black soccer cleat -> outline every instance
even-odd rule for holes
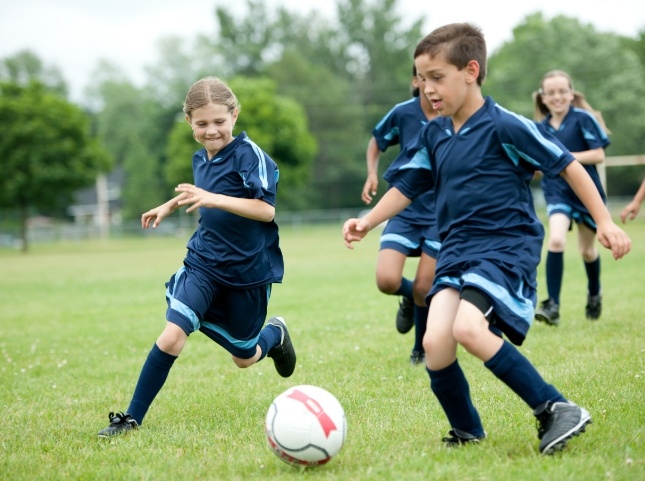
[[[397,312],[396,319],[396,328],[399,333],[404,334],[410,331],[414,325],[414,302],[406,297],[403,297],[399,304],[399,308]]]
[[[535,319],[539,321],[544,322],[549,325],[558,326],[560,321],[559,305],[554,302],[551,298],[549,298],[542,302],[540,306],[535,312]]]
[[[131,430],[137,429],[139,425],[129,414],[125,414],[122,412],[110,412],[109,415],[110,425],[98,432],[98,437],[102,438],[106,438],[121,434]]]
[[[285,378],[290,377],[294,372],[296,364],[296,354],[287,329],[286,323],[282,317],[272,317],[266,324],[278,327],[281,332],[281,339],[279,344],[268,352],[267,357],[273,358],[275,368],[279,375]]]
[[[457,447],[461,445],[468,444],[478,444],[482,440],[486,438],[486,433],[479,436],[476,436],[461,430],[454,428],[449,431],[449,437],[442,438],[442,442],[444,442],[447,447]]]
[[[415,350],[412,350],[410,356],[410,361],[411,365],[415,366],[417,365],[424,364],[425,362],[425,353],[423,350],[419,351]]]
[[[537,420],[538,437],[541,441],[539,447],[541,455],[550,455],[557,451],[561,451],[572,437],[577,436],[586,431],[586,426],[592,422],[589,412],[573,403],[569,402],[547,402],[535,409],[534,414]]]
[[[588,295],[587,304],[585,310],[586,315],[587,319],[593,320],[597,320],[600,316],[602,311],[602,296],[603,295],[599,294],[595,296]]]

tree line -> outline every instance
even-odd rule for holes
[[[0,144],[0,207],[4,207],[0,223],[12,216],[7,212],[22,212],[24,216],[38,213],[63,217],[74,190],[91,184],[98,173],[122,170],[121,202],[123,218],[131,219],[172,197],[174,184],[191,180],[191,154],[197,147],[180,108],[188,87],[202,76],[215,75],[228,81],[242,104],[236,132],[244,130],[278,162],[281,172],[278,200],[281,210],[352,208],[361,206],[360,193],[366,176],[365,151],[373,126],[393,105],[409,98],[414,48],[423,35],[424,15],[410,25],[398,13],[398,0],[337,0],[335,20],[319,19],[315,13],[297,14],[285,8],[269,9],[263,0],[246,0],[247,14],[235,17],[222,7],[215,8],[216,32],[191,38],[167,37],[159,45],[159,61],[146,67],[147,80],[141,88],[133,84],[118,66],[105,61],[98,63],[81,106],[67,101],[67,86],[60,71],[28,51],[0,60],[0,124],[3,134]],[[545,71],[562,69],[572,75],[575,85],[602,114],[612,133],[607,155],[645,154],[645,28],[634,38],[599,32],[592,26],[563,15],[548,20],[539,12],[528,15],[514,28],[512,38],[489,55],[488,77],[483,90],[500,104],[531,119],[534,112],[531,97]],[[611,195],[632,195],[641,179],[628,168],[613,168],[607,172]],[[380,164],[385,169],[396,152],[386,152]]]

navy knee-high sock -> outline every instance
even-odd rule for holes
[[[512,345],[505,340],[503,345],[495,355],[483,364],[508,386],[533,409],[548,401],[557,402],[566,402],[566,398],[553,386],[547,383],[528,360]]]
[[[560,295],[562,283],[564,266],[563,259],[563,252],[554,252],[548,251],[546,262],[546,278],[548,295],[556,304],[560,304]]]
[[[413,285],[412,281],[404,277],[403,276],[399,289],[393,295],[399,295],[407,298],[411,300],[413,299]]]
[[[483,436],[484,432],[479,415],[472,403],[470,395],[469,386],[464,374],[457,361],[445,368],[438,370],[431,370],[426,367],[430,380],[431,389],[439,401],[445,413],[452,428],[461,430],[476,436]]]
[[[281,333],[280,329],[276,326],[268,324],[261,331],[259,337],[258,343],[260,347],[262,352],[261,356],[257,362],[265,358],[269,351],[279,343],[281,338]]]
[[[596,296],[600,294],[601,285],[600,284],[600,273],[601,269],[600,256],[594,261],[588,263],[584,262],[587,275],[588,279],[588,294],[592,296]]]
[[[425,334],[428,314],[428,307],[421,307],[415,305],[415,315],[414,319],[415,327],[415,340],[413,350],[419,352],[423,351],[423,338]]]
[[[161,351],[155,342],[143,366],[129,407],[127,412],[140,426],[152,402],[166,381],[169,372],[173,364],[177,357]]]

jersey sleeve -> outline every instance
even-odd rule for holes
[[[551,177],[557,176],[574,160],[573,156],[559,140],[545,129],[543,125],[532,121],[517,114],[504,110],[507,115],[503,115],[503,120],[497,123],[500,127],[500,140],[506,153],[517,166],[523,161],[529,164],[533,170],[538,170]]]
[[[606,133],[598,121],[592,113],[583,109],[578,109],[581,114],[579,117],[580,126],[584,138],[589,146],[589,150],[606,147],[611,143]]]
[[[395,159],[385,173],[383,178],[393,187],[395,187],[408,198],[413,200],[434,187],[434,178],[430,160],[429,151],[427,144],[427,124],[403,149]]]
[[[273,206],[275,205],[279,172],[277,165],[268,155],[253,142],[247,138],[245,148],[239,149],[238,164],[238,172],[242,179],[244,186],[247,190],[251,199],[261,199]]]
[[[372,135],[374,136],[378,147],[381,152],[385,152],[389,147],[400,143],[399,120],[397,112],[397,107],[394,107],[379,121],[372,131]]]

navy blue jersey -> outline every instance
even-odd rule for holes
[[[557,130],[550,124],[551,116],[550,114],[540,123],[560,141],[570,152],[579,152],[608,147],[610,143],[606,133],[592,113],[584,109],[571,107]],[[589,213],[587,209],[578,198],[566,181],[559,176],[554,177],[546,175],[540,180],[547,204],[554,205],[563,203],[569,205],[575,210],[582,213]],[[582,164],[592,179],[603,199],[606,203],[606,196],[595,165],[587,164]]]
[[[406,101],[395,105],[379,122],[372,131],[380,152],[385,152],[390,146],[399,145],[403,148],[409,141],[414,139],[418,133],[428,121],[426,116],[422,109],[419,97],[414,97]],[[433,205],[434,199],[434,191],[429,191],[396,216],[404,222],[417,225],[433,225],[436,221]]]
[[[214,281],[230,287],[248,288],[282,281],[284,269],[283,258],[279,245],[278,226],[274,221],[263,222],[242,217],[220,209],[200,207],[199,226],[187,244],[188,251],[185,264],[201,271]],[[193,156],[193,172],[195,185],[209,192],[245,199],[260,199],[275,206],[278,175],[278,168],[274,161],[242,132],[210,160],[205,149],[198,150]]]
[[[555,176],[574,160],[570,152],[542,126],[503,108],[487,97],[483,106],[469,118],[457,133],[453,129],[451,117],[439,117],[429,122],[414,141],[409,143],[385,174],[385,179],[411,200],[434,186],[436,198],[437,222],[441,241],[432,296],[440,288],[473,285],[490,295],[497,315],[503,320],[501,328],[514,343],[521,343],[533,320],[537,286],[536,275],[541,253],[544,229],[535,212],[530,183],[536,169]]]

